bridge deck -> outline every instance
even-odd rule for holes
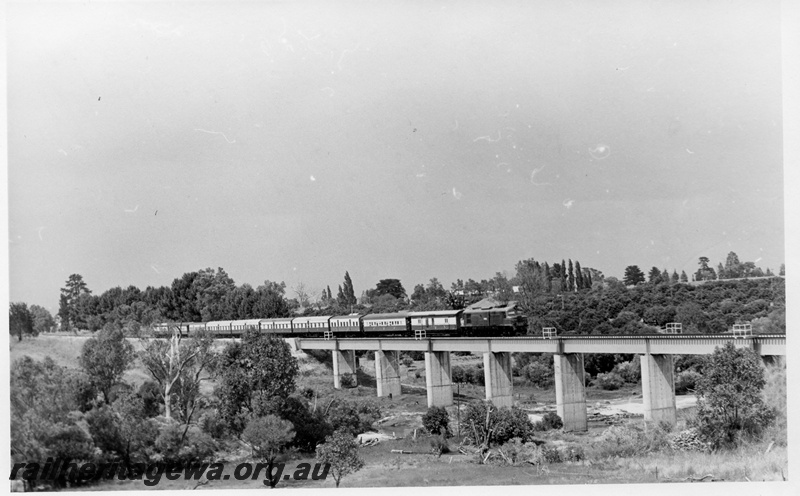
[[[786,355],[785,335],[765,335],[736,338],[730,335],[681,335],[631,336],[562,336],[551,339],[525,336],[515,337],[470,338],[464,337],[443,337],[419,339],[410,338],[343,338],[326,340],[319,338],[296,338],[298,349],[413,351],[443,351],[456,352],[460,351],[476,353],[497,352],[595,353],[654,354],[711,354],[718,347],[732,341],[737,346],[750,348],[762,355]]]

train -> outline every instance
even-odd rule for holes
[[[342,337],[361,337],[380,336],[425,338],[430,337],[468,336],[508,336],[523,335],[527,333],[527,319],[515,301],[502,304],[494,302],[479,302],[464,309],[454,310],[416,311],[388,313],[337,315],[214,321],[199,323],[176,322],[160,323],[153,326],[155,335],[170,335],[176,330],[185,336],[204,330],[219,338],[231,338],[238,337],[249,331],[272,334],[279,337],[320,337],[327,339]]]

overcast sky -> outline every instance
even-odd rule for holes
[[[693,272],[701,255],[722,263],[729,251],[776,273],[784,258],[780,4],[775,2],[536,1],[416,2],[124,3],[49,5],[27,3],[8,5],[8,142],[10,299],[57,309],[59,289],[71,273],[80,273],[96,295],[117,285],[166,286],[186,272],[221,266],[238,282],[259,285],[266,279],[335,290],[349,270],[358,295],[383,278],[399,278],[408,291],[436,276],[448,287],[456,278],[486,279],[528,257],[553,263],[567,257],[620,279],[627,265]]]

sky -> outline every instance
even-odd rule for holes
[[[257,286],[268,280],[319,290],[329,285],[335,291],[348,270],[358,294],[385,278],[399,278],[408,292],[435,276],[448,287],[457,279],[487,279],[527,258],[554,263],[567,258],[621,279],[627,265],[693,272],[703,255],[715,266],[730,252],[775,272],[784,261],[784,120],[780,2],[722,1],[697,2],[536,0],[532,1],[329,2],[25,3],[7,5],[7,82],[9,298],[57,310],[59,291],[71,273],[81,274],[95,295],[115,286],[163,286],[190,271],[221,267],[237,282]]]

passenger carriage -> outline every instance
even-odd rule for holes
[[[283,335],[288,335],[292,334],[292,318],[274,318],[272,319],[260,319],[260,328],[262,333],[276,334]]]
[[[380,333],[385,334],[407,335],[411,333],[410,320],[407,312],[395,313],[372,314],[362,317],[363,327],[365,335],[376,334]]]
[[[428,336],[445,335],[453,335],[458,333],[461,327],[461,320],[462,310],[445,310],[441,311],[427,311],[409,312],[410,324],[412,330],[416,338],[424,338]]]
[[[210,333],[216,337],[220,338],[233,337],[232,328],[233,321],[227,320],[223,321],[211,321],[206,323],[206,328]]]
[[[309,317],[299,317],[292,320],[292,326],[294,333],[299,333],[309,335],[324,335],[330,331],[329,321],[332,316],[311,316]]]
[[[187,327],[187,333],[190,337],[191,336],[206,329],[206,324],[204,323],[190,323]]]
[[[245,320],[241,320],[233,321],[231,325],[232,333],[239,336],[243,336],[247,331],[260,331],[260,319],[249,319]]]
[[[329,327],[329,331],[323,336],[327,339],[336,336],[354,336],[361,335],[362,331],[362,326],[361,317],[357,314],[352,314],[345,316],[334,316],[330,318]]]

